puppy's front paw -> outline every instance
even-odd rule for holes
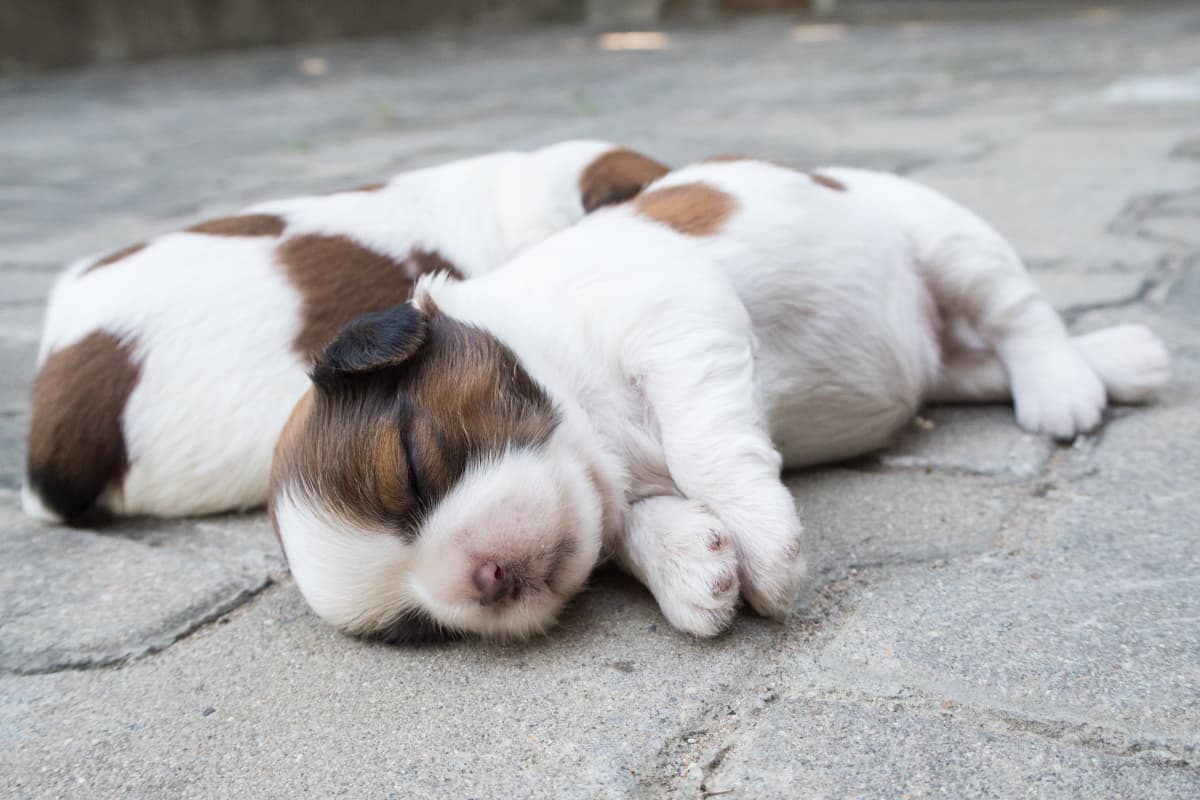
[[[1094,429],[1100,422],[1107,400],[1105,387],[1100,378],[1077,351],[1071,345],[1055,345],[1046,350],[1019,357],[1009,366],[1014,402],[1018,423],[1027,430],[1048,435],[1061,440],[1068,440]]]
[[[760,615],[782,620],[791,610],[807,576],[807,561],[803,551],[802,530],[797,520],[794,526],[782,535],[764,536],[748,542],[740,541],[740,574],[743,595],[752,608]]]
[[[663,613],[675,628],[703,637],[713,636],[728,628],[736,611],[739,592],[736,553],[728,537],[719,526],[719,521],[707,514],[694,520],[696,524],[689,529],[679,529],[674,536],[659,571],[658,588],[655,594]]]
[[[653,593],[664,615],[674,627],[697,636],[713,636],[728,628],[736,612],[739,593],[738,567],[736,551],[720,520],[711,514],[699,503],[676,497],[664,497],[641,501],[636,512],[638,528],[641,577]]]

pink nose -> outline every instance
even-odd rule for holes
[[[516,584],[510,571],[507,571],[491,560],[480,565],[473,574],[473,582],[479,593],[479,601],[485,605],[498,601],[508,595],[516,596]]]

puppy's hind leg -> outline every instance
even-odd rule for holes
[[[1110,403],[1133,404],[1147,402],[1169,379],[1169,356],[1164,345],[1153,332],[1141,325],[1127,324],[1100,330],[1072,338],[1071,343],[1101,379]],[[926,398],[932,402],[962,403],[967,402],[996,403],[1007,401],[1012,391],[1008,375],[1000,358],[990,350],[948,338],[943,340],[943,355],[939,379]]]
[[[1170,359],[1164,343],[1147,327],[1136,324],[1123,324],[1076,337],[1071,341],[1104,382],[1110,401],[1115,403],[1134,404],[1146,402],[1165,386],[1170,376]]]
[[[1040,292],[1009,243],[979,217],[933,190],[894,176],[850,170],[829,171],[847,184],[849,192],[862,192],[865,200],[885,207],[902,225],[913,245],[919,270],[944,314],[962,318],[987,347],[998,356],[1008,376],[1018,421],[1024,428],[1067,440],[1098,425],[1107,400],[1104,382],[1072,342],[1060,317]]]

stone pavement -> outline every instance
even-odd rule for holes
[[[609,53],[579,31],[438,36],[235,55],[0,83],[0,793],[7,797],[749,797],[1200,797],[1200,75],[1200,8],[1166,4],[1044,14],[1023,21],[970,19],[793,29],[785,20],[757,20],[722,29],[674,32],[669,50]],[[39,527],[17,512],[28,389],[44,298],[62,261],[264,198],[355,184],[401,169],[495,148],[529,146],[578,135],[613,138],[677,163],[719,151],[751,152],[806,166],[837,162],[897,169],[954,194],[1008,232],[1075,329],[1142,320],[1166,337],[1175,358],[1174,383],[1155,406],[1112,411],[1102,432],[1063,448],[1017,431],[1008,408],[934,408],[887,454],[789,476],[815,544],[823,589],[786,626],[742,615],[730,635],[704,643],[671,631],[644,590],[618,574],[603,574],[548,638],[517,647],[468,642],[407,651],[357,642],[318,624],[295,591],[262,514],[121,525],[101,533]]]

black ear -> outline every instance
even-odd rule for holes
[[[328,386],[348,375],[366,373],[397,365],[412,357],[425,341],[428,327],[428,316],[409,302],[386,310],[370,313],[356,318],[343,327],[317,358],[310,375],[316,386]]]

